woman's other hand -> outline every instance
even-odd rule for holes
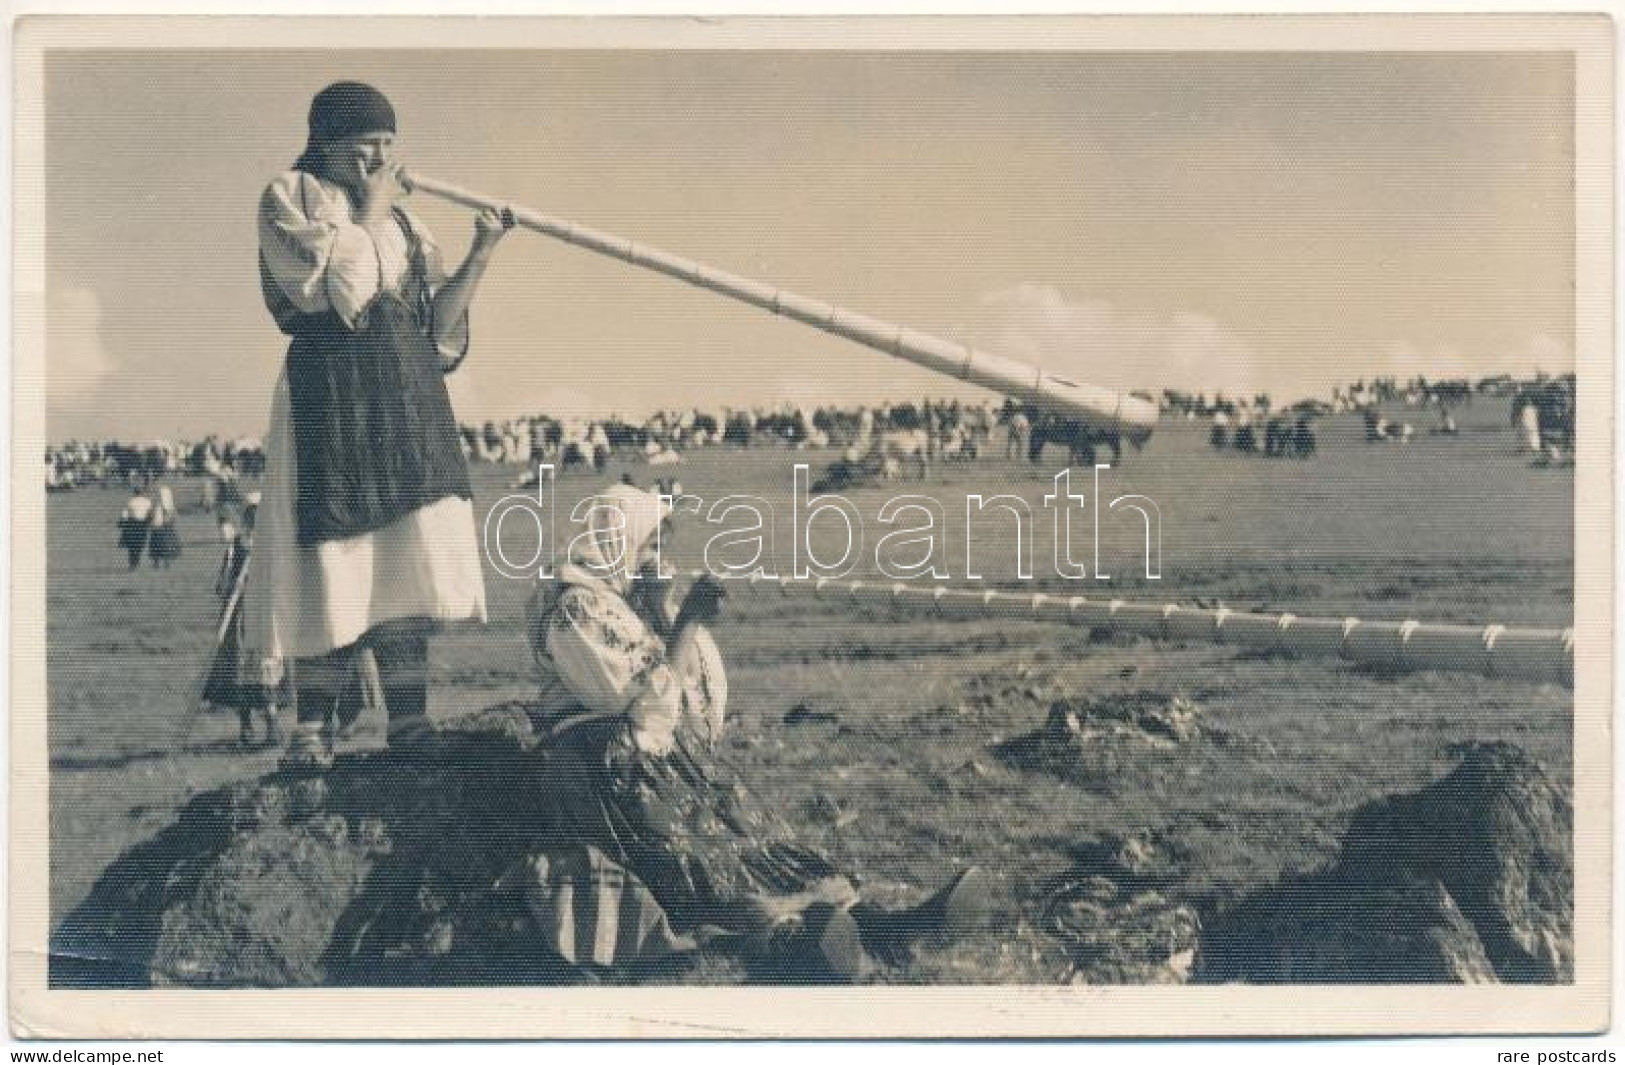
[[[474,250],[479,254],[488,255],[508,232],[516,225],[516,219],[511,208],[505,207],[499,211],[486,209],[479,212],[475,219]]]

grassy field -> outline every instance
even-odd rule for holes
[[[1380,795],[1417,787],[1436,775],[1447,743],[1504,739],[1529,749],[1567,788],[1571,758],[1571,695],[1566,689],[1434,672],[1393,677],[1328,661],[1296,661],[1205,646],[1154,646],[1011,618],[947,622],[886,610],[859,611],[738,591],[715,630],[730,668],[732,728],[723,754],[808,837],[858,873],[875,897],[912,897],[969,862],[991,870],[1016,926],[936,951],[891,978],[922,981],[1057,981],[1067,968],[1059,946],[1035,927],[1036,896],[1081,841],[1103,831],[1157,830],[1190,856],[1176,894],[1207,912],[1329,856],[1352,807]],[[959,584],[972,566],[990,587],[1016,586],[1010,518],[987,514],[966,543],[965,496],[1016,493],[1033,506],[1032,552],[1037,587],[1150,598],[1319,614],[1562,627],[1571,623],[1573,470],[1535,468],[1515,450],[1503,403],[1483,403],[1461,415],[1462,435],[1367,447],[1356,417],[1323,421],[1319,457],[1305,462],[1213,453],[1197,424],[1166,423],[1147,448],[1102,477],[1107,499],[1134,492],[1154,499],[1163,513],[1161,579],[1146,579],[1137,516],[1103,515],[1100,562],[1112,579],[1066,582],[1053,575],[1053,530],[1041,500],[1064,459],[1058,449],[1038,468],[993,459],[847,495],[865,519],[871,572],[880,506],[894,494],[927,493],[945,503],[943,563]],[[220,554],[208,516],[182,516],[187,552],[171,572],[129,571],[114,543],[120,493],[85,489],[49,500],[48,640],[52,921],[76,905],[113,857],[163,827],[191,794],[269,771],[276,756],[235,750],[235,719],[209,713],[181,736],[216,616],[211,585]],[[1025,768],[1000,756],[1001,745],[1042,726],[1052,700],[1146,691],[1185,696],[1201,706],[1210,739],[1122,763],[1106,775]],[[530,693],[530,660],[519,625],[527,584],[487,571],[491,625],[442,638],[433,648],[432,714],[446,717]],[[792,464],[818,468],[835,454],[758,448],[697,453],[670,470],[707,503],[736,492],[767,499],[777,516],[772,557],[789,569]],[[694,520],[669,553],[682,568],[697,567],[711,529]],[[489,507],[519,470],[477,468],[477,502]],[[567,507],[608,479],[571,475],[560,481],[558,501]],[[837,524],[819,521],[812,545],[821,558],[835,555]],[[1087,558],[1087,525],[1078,525],[1076,556]],[[523,536],[513,536],[509,557],[529,555]],[[653,474],[640,464],[622,468],[649,484]]]

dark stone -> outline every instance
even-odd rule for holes
[[[1461,761],[1448,775],[1419,791],[1369,802],[1354,813],[1336,862],[1320,872],[1278,883],[1210,922],[1203,941],[1201,978],[1208,981],[1315,982],[1565,982],[1573,980],[1572,810],[1569,800],[1526,753],[1508,743],[1462,745],[1449,751]]]
[[[202,794],[182,808],[175,824],[117,859],[52,936],[52,987],[247,987],[349,985],[568,983],[575,979],[512,930],[527,918],[519,904],[493,890],[496,879],[520,857],[547,844],[552,827],[539,782],[546,765],[525,706],[514,703],[463,717],[408,748],[343,755],[320,776],[291,781],[279,774]]]

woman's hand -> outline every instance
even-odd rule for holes
[[[480,255],[488,255],[508,232],[517,224],[511,208],[503,207],[501,211],[483,210],[476,216],[473,250]]]
[[[654,565],[650,564],[640,569],[626,600],[662,639],[668,639],[673,632],[678,612],[674,594],[675,590],[674,582],[660,572]]]
[[[369,172],[364,161],[357,161],[360,171],[357,187],[360,203],[357,220],[364,226],[377,225],[390,219],[396,204],[409,193],[402,180],[403,168],[396,164],[386,164]]]
[[[462,326],[480,279],[487,267],[492,249],[516,222],[512,210],[504,207],[501,211],[491,210],[480,211],[475,220],[475,235],[468,254],[455,274],[439,289],[434,298],[434,316],[437,330],[436,341],[448,342]]]
[[[710,623],[719,616],[722,602],[726,593],[721,580],[712,574],[704,574],[690,589],[679,612],[679,628],[694,623]]]

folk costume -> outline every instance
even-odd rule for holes
[[[727,682],[715,643],[703,628],[696,629],[681,660],[673,660],[657,629],[670,624],[671,611],[638,594],[649,579],[633,577],[638,557],[667,516],[658,496],[622,484],[602,492],[558,577],[540,585],[527,611],[528,637],[541,680],[540,723],[548,734],[559,844],[592,845],[644,883],[680,931],[706,924],[736,929],[753,920],[753,899],[802,891],[817,881],[840,878],[828,860],[788,842],[789,833],[760,807],[740,800],[741,791],[710,755],[726,710]],[[666,610],[663,620],[650,617],[651,610]]]
[[[659,496],[617,484],[595,498],[586,533],[572,543],[569,564],[539,586],[527,609],[527,635],[542,683],[537,720],[548,736],[549,797],[556,843],[530,888],[531,910],[556,951],[569,960],[588,951],[598,965],[638,960],[678,949],[680,940],[734,942],[758,962],[796,979],[847,980],[859,977],[866,963],[863,947],[885,954],[928,932],[958,932],[977,923],[985,906],[982,884],[968,870],[919,907],[891,912],[860,901],[855,883],[825,856],[795,842],[792,830],[752,796],[715,753],[726,710],[727,680],[717,646],[702,625],[676,640],[666,581],[635,577],[638,560],[669,514]],[[608,928],[603,917],[628,910],[601,899],[608,892],[633,895],[637,935],[627,936],[624,917]],[[660,907],[661,919],[651,918],[640,893],[645,890]]]
[[[244,747],[255,746],[254,717],[258,715],[265,721],[265,744],[281,743],[281,727],[277,719],[277,705],[286,699],[286,673],[283,661],[248,652],[243,647],[244,612],[247,572],[253,549],[255,507],[245,508],[240,527],[224,520],[219,527],[226,551],[217,577],[215,591],[223,606],[217,626],[217,644],[206,675],[202,700],[213,707],[236,710],[239,717],[239,740]]]
[[[310,115],[311,149],[264,190],[258,216],[261,282],[266,305],[280,330],[293,339],[273,396],[259,527],[248,582],[245,641],[263,655],[294,661],[301,730],[324,721],[354,672],[359,649],[370,648],[377,659],[392,719],[423,717],[426,701],[427,636],[449,622],[486,620],[486,605],[468,475],[443,374],[456,368],[467,353],[467,316],[454,329],[455,344],[436,344],[433,297],[447,279],[438,247],[424,225],[397,205],[387,225],[358,225],[350,193],[317,173],[317,146],[337,138],[394,129],[394,113],[376,89],[341,82],[316,96]]]

